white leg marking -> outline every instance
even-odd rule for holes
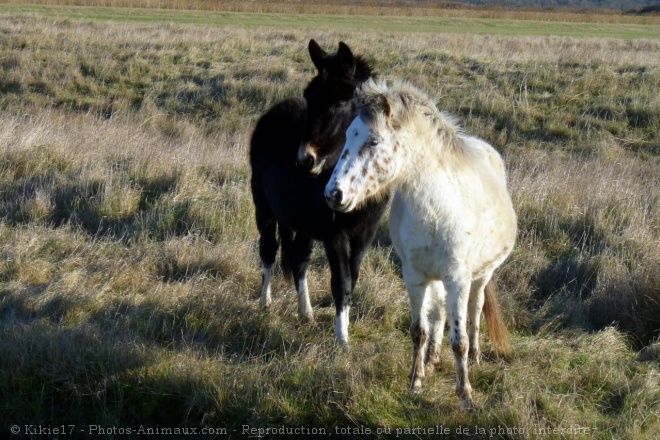
[[[310,300],[309,295],[307,281],[307,274],[305,273],[300,281],[299,280],[297,293],[298,295],[298,309],[300,317],[310,322],[314,320],[313,315],[313,311]]]
[[[261,295],[260,300],[260,305],[263,307],[267,307],[271,304],[272,300],[271,295],[271,286],[272,266],[266,266],[262,261],[262,276],[263,278]]]
[[[348,348],[348,336],[349,316],[349,312],[350,306],[344,306],[343,310],[336,316],[335,321],[335,336],[339,343],[344,346]]]

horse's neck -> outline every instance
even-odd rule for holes
[[[422,217],[427,217],[437,215],[438,211],[442,211],[457,203],[460,196],[460,190],[457,184],[461,171],[456,165],[456,161],[452,156],[453,152],[445,150],[450,147],[446,145],[447,139],[441,142],[436,139],[430,138],[415,144],[415,151],[411,153],[401,171],[402,178],[398,187],[398,191],[408,207]]]
[[[413,211],[424,217],[436,210],[438,206],[444,205],[448,202],[447,197],[449,194],[439,190],[443,187],[447,186],[444,181],[447,180],[447,175],[437,158],[420,156],[409,162],[409,169],[403,170],[405,177],[401,180],[398,191],[407,205]]]

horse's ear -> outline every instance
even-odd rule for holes
[[[310,56],[313,63],[319,72],[323,69],[323,59],[327,54],[318,44],[314,39],[311,39],[308,46]]]
[[[402,103],[404,108],[407,110],[409,110],[411,103],[410,97],[405,94],[400,94],[399,97]]]
[[[356,61],[354,56],[350,48],[344,42],[340,42],[337,54],[338,59],[340,60],[343,71],[348,78],[352,78],[355,74],[356,68]]]
[[[390,118],[392,114],[391,107],[389,101],[385,95],[380,95],[380,101],[381,99],[380,105],[384,114],[386,118]]]

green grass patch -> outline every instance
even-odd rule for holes
[[[376,16],[266,13],[226,12],[142,9],[91,7],[24,5],[5,4],[0,6],[0,11],[32,13],[53,18],[79,20],[105,20],[148,23],[165,22],[181,24],[259,27],[267,27],[326,30],[330,29],[347,30],[376,30],[390,32],[438,32],[495,35],[548,35],[590,37],[604,37],[629,39],[642,38],[660,39],[659,26],[639,24],[572,23],[495,19],[444,17]]]

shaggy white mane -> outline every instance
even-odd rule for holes
[[[363,120],[371,125],[378,121],[389,120],[389,125],[403,129],[413,130],[428,138],[429,145],[434,145],[437,151],[451,161],[457,160],[460,164],[475,158],[470,158],[475,152],[465,140],[463,131],[455,117],[446,112],[438,110],[436,103],[422,90],[409,82],[401,80],[394,81],[389,87],[384,80],[379,81],[369,80],[363,84],[356,94],[356,98]]]

